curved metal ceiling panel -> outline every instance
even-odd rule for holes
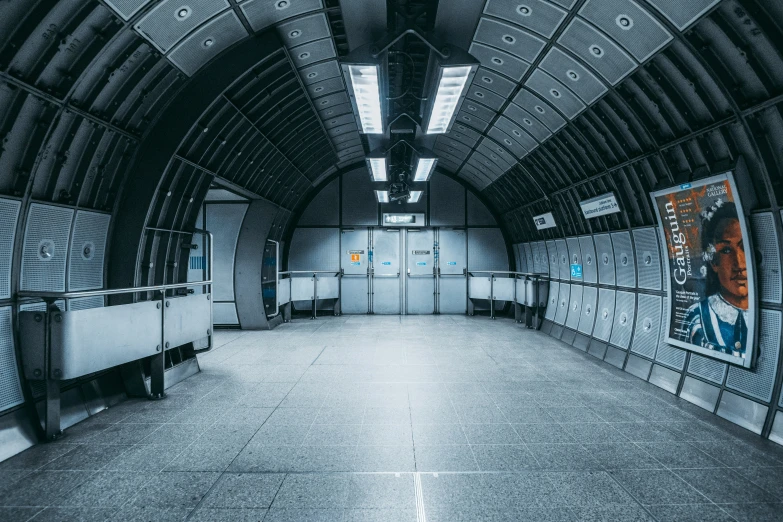
[[[230,7],[228,0],[164,0],[159,3],[135,24],[134,28],[160,51],[166,53],[191,31],[214,16]]]
[[[573,119],[586,108],[586,105],[575,95],[562,84],[551,76],[538,68],[530,77],[527,81],[526,86],[553,105],[564,115],[569,119]]]
[[[214,18],[184,39],[169,53],[169,59],[186,74],[192,75],[208,62],[233,44],[248,36],[247,32],[239,19],[233,11],[228,11]]]
[[[521,1],[513,0],[488,0],[484,10],[485,14],[492,15],[531,30],[550,39],[566,16],[567,12],[543,0],[525,0]]]
[[[559,38],[558,43],[568,49],[603,76],[611,85],[615,85],[633,71],[637,65],[632,58],[615,43],[597,29],[579,18],[575,18]]]
[[[674,25],[682,32],[703,15],[710,9],[718,4],[722,0],[689,0],[686,2],[679,0],[645,0],[650,4],[657,9]]]
[[[518,82],[520,81],[529,68],[530,64],[510,54],[500,50],[492,48],[482,44],[475,43],[469,48],[469,52],[481,62],[482,66],[507,76]]]
[[[544,47],[546,42],[534,34],[512,24],[489,18],[481,18],[476,30],[474,41],[502,50],[517,57],[526,62],[531,63],[538,55]]]
[[[540,68],[548,73],[571,90],[586,104],[590,105],[608,91],[607,87],[590,71],[576,60],[559,48],[553,47],[540,64]]]
[[[260,31],[272,25],[279,23],[284,20],[323,8],[323,4],[322,0],[248,0],[239,4],[240,9],[252,27],[254,31]]]

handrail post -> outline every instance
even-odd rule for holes
[[[540,313],[541,313],[539,289],[540,283],[540,276],[536,275],[534,280],[535,288],[535,320],[534,329],[538,330],[540,326]]]
[[[212,280],[213,282],[213,250],[214,252],[213,244],[214,242],[213,233],[206,231],[209,246],[208,263],[209,263],[207,273],[208,277],[207,280],[211,282],[206,289],[208,293],[207,298],[209,302],[210,315],[210,321],[208,333],[209,337],[209,349],[211,350],[214,346],[214,330],[213,307],[213,302],[212,298],[214,294]]]
[[[61,416],[60,389],[60,380],[52,378],[61,370],[53,367],[52,332],[52,321],[60,322],[62,319],[59,308],[54,303],[54,299],[47,299],[47,312],[45,315],[45,322],[44,371],[46,396],[45,401],[44,430],[46,441],[52,441],[62,435],[62,431],[60,427]]]
[[[317,315],[317,273],[313,272],[313,294],[312,309],[311,320],[316,319]]]
[[[161,341],[157,348],[157,353],[150,358],[150,394],[149,398],[153,400],[159,400],[165,398],[165,352],[166,344],[165,321],[165,308],[168,304],[166,300],[166,290],[161,290],[161,301],[157,304],[160,311],[161,325]]]
[[[494,300],[494,273],[490,271],[490,308],[491,314],[490,316],[493,321],[495,319]]]

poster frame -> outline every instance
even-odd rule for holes
[[[748,227],[749,217],[744,205],[732,171],[703,178],[650,193],[660,233],[662,260],[668,291],[665,296],[665,301],[669,311],[668,322],[661,326],[666,328],[665,343],[737,366],[749,369],[754,368],[758,354],[758,346],[760,310],[760,304],[758,300],[758,283],[753,238]],[[671,313],[673,294],[671,274],[671,262],[666,231],[657,201],[658,197],[723,181],[728,182],[738,214],[739,222],[745,246],[746,268],[748,283],[749,322],[748,329],[749,345],[746,349],[746,355],[744,359],[687,343],[670,337],[672,324],[675,319]]]

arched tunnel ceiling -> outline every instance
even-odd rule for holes
[[[514,240],[537,235],[529,216],[554,210],[562,227],[555,234],[571,234],[654,223],[646,192],[659,184],[667,184],[746,159],[762,207],[777,209],[783,195],[780,97],[783,84],[783,6],[776,0],[471,0],[448,2],[407,1],[357,0],[84,0],[34,1],[0,1],[0,194],[106,210],[115,209],[124,183],[132,181],[140,147],[171,100],[216,62],[234,60],[253,36],[275,32],[279,42],[205,108],[197,125],[178,136],[179,147],[159,177],[159,186],[180,197],[173,216],[161,217],[173,207],[156,199],[149,213],[152,225],[186,226],[214,175],[295,212],[313,188],[335,170],[362,161],[370,146],[358,132],[337,61],[351,49],[376,37],[379,21],[393,16],[392,4],[424,14],[428,30],[448,42],[463,45],[482,62],[452,132],[434,140],[440,169],[473,185],[499,214]],[[579,200],[615,190],[624,208],[622,215],[585,222],[577,213]]]

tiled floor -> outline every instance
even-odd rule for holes
[[[36,447],[0,465],[0,520],[135,520],[317,521],[467,521],[782,520],[783,512],[783,450],[543,334],[527,330],[509,320],[444,316],[434,317],[324,317],[315,321],[299,320],[270,332],[218,332],[218,348],[201,358],[202,372],[170,390],[166,401],[128,401],[70,429],[63,441]]]

